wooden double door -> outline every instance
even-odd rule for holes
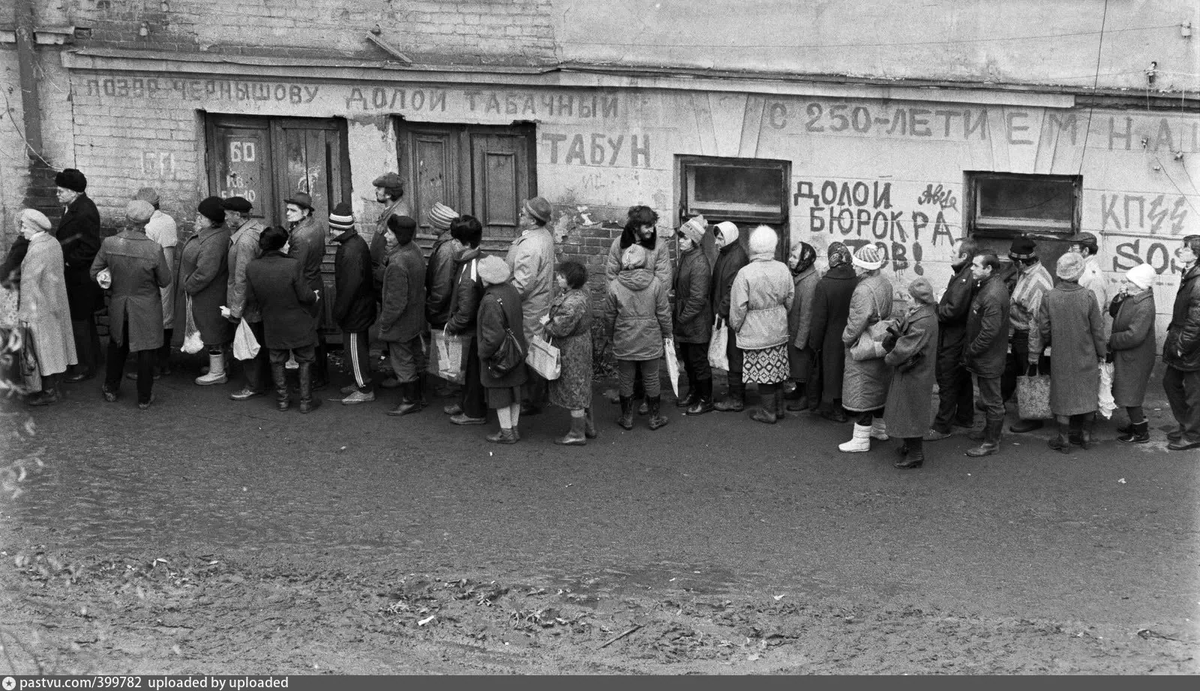
[[[483,248],[494,251],[505,249],[518,232],[518,221],[521,201],[537,195],[535,125],[517,124],[502,127],[454,124],[415,123],[398,119],[398,157],[401,174],[407,177],[407,195],[411,209],[418,221],[420,235],[434,235],[428,219],[429,210],[440,201],[461,214],[469,214],[479,219],[484,227]]]

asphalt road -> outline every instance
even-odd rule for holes
[[[72,386],[64,403],[32,412],[44,467],[31,473],[0,515],[6,553],[35,548],[79,559],[107,554],[190,553],[264,564],[304,562],[306,568],[453,573],[482,578],[560,583],[604,582],[615,591],[642,592],[669,587],[700,595],[735,594],[943,612],[992,620],[1050,619],[1118,638],[1149,629],[1192,644],[1200,640],[1200,594],[1197,499],[1199,454],[1165,451],[1165,412],[1151,412],[1155,444],[1133,447],[1116,443],[1113,422],[1101,422],[1099,446],[1065,456],[1046,448],[1049,431],[1005,437],[1000,455],[967,459],[965,435],[928,445],[925,468],[904,472],[893,468],[895,442],[874,442],[869,454],[841,454],[835,445],[849,438],[850,427],[796,413],[770,427],[741,414],[717,413],[690,419],[668,403],[671,423],[652,433],[641,416],[628,433],[615,424],[617,409],[596,392],[598,439],[579,449],[551,443],[567,427],[567,414],[558,408],[521,420],[522,441],[512,447],[487,444],[488,427],[454,427],[440,411],[443,398],[416,416],[387,417],[397,393],[383,391],[375,403],[347,408],[331,401],[310,415],[276,412],[269,397],[236,404],[226,397],[236,386],[195,387],[187,374],[177,374],[155,385],[158,401],[150,411],[137,410],[130,381],[119,403],[105,404],[96,381]]]

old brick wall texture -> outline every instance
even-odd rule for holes
[[[292,0],[61,0],[75,24],[92,28],[92,44],[135,49],[193,51],[255,55],[332,56],[357,56],[380,60],[389,59],[386,53],[365,38],[364,33],[378,26],[380,37],[410,56],[438,56],[449,62],[477,62],[484,58],[503,62],[548,59],[555,57],[554,31],[550,16],[551,0],[322,0],[303,2]],[[144,23],[147,36],[139,35]]]

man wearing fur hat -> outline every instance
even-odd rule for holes
[[[450,304],[455,285],[455,258],[463,249],[462,244],[452,237],[449,231],[451,224],[460,216],[453,209],[439,202],[432,207],[428,214],[429,224],[435,234],[435,240],[429,255],[426,273],[426,317],[431,331],[442,331],[450,318]],[[436,384],[435,395],[451,395],[453,388],[448,382]]]
[[[109,308],[109,343],[103,395],[107,401],[116,401],[121,382],[124,364],[130,352],[136,353],[138,401],[139,408],[147,410],[153,401],[152,386],[156,351],[163,343],[161,290],[171,283],[171,273],[163,249],[146,235],[145,228],[155,209],[148,201],[132,200],[126,206],[127,227],[115,236],[105,238],[88,272],[101,288],[111,287],[112,293]]]
[[[73,372],[63,379],[69,383],[79,382],[94,377],[99,364],[100,344],[95,313],[104,306],[102,290],[89,276],[89,270],[101,243],[99,214],[95,204],[86,194],[87,178],[78,169],[68,168],[56,174],[57,199],[65,208],[55,234],[62,247],[64,258],[64,274],[78,363]]]
[[[1163,361],[1166,368],[1163,380],[1163,386],[1173,414],[1179,426],[1177,430],[1168,434],[1168,450],[1184,450],[1200,448],[1200,260],[1200,235],[1188,235],[1183,238],[1183,244],[1174,255],[1182,274],[1180,285],[1173,304],[1172,314],[1163,348]]]
[[[524,336],[527,343],[531,341],[534,334],[540,334],[544,329],[540,321],[549,311],[554,289],[554,239],[546,225],[551,221],[552,207],[548,201],[540,196],[522,201],[519,221],[521,234],[513,240],[505,259],[512,272],[511,284],[521,296]],[[548,381],[531,370],[524,390],[528,400],[522,402],[522,414],[536,414],[548,400]]]
[[[156,352],[156,365],[155,378],[170,374],[169,359],[175,313],[175,285],[176,248],[178,244],[178,227],[173,217],[161,210],[159,193],[152,187],[143,187],[135,194],[134,199],[146,201],[152,205],[154,212],[145,227],[146,236],[157,243],[163,249],[168,265],[172,272],[172,283],[160,290],[163,313],[163,344]],[[131,377],[136,377],[136,373],[131,373]]]
[[[262,316],[257,306],[248,304],[246,297],[246,269],[251,261],[262,256],[259,240],[264,227],[260,221],[249,216],[253,208],[251,202],[240,196],[224,199],[222,206],[226,213],[226,224],[232,231],[228,259],[229,274],[227,290],[227,305],[230,311],[229,320],[237,325],[244,317],[260,347],[258,354],[250,360],[242,361],[245,383],[242,389],[229,395],[232,400],[241,401],[267,394],[270,373],[269,350],[263,346],[265,337]]]
[[[1024,236],[1013,239],[1009,254],[1018,273],[1015,286],[1012,291],[1009,312],[1011,331],[1010,349],[1002,378],[1002,395],[1004,401],[1008,401],[1016,391],[1016,381],[1018,376],[1024,375],[1030,362],[1029,358],[1031,334],[1037,329],[1037,319],[1042,300],[1053,287],[1053,279],[1040,261],[1036,252],[1036,242]],[[1044,427],[1041,420],[1022,420],[1010,425],[1010,432],[1025,433]],[[1047,358],[1038,358],[1031,363],[1042,373],[1048,371],[1049,363]]]

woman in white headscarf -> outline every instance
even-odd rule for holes
[[[743,382],[757,384],[762,407],[752,415],[754,420],[772,425],[785,413],[781,385],[790,373],[787,346],[789,340],[788,314],[792,304],[795,290],[790,271],[785,264],[773,259],[778,236],[769,226],[759,226],[750,234],[750,262],[738,272],[732,284],[729,314],[729,327],[736,335],[737,345],[743,352]]]
[[[1148,423],[1142,408],[1146,390],[1157,355],[1154,327],[1156,308],[1152,287],[1157,273],[1149,264],[1141,264],[1126,272],[1124,285],[1109,307],[1113,320],[1113,328],[1108,344],[1108,355],[1114,366],[1112,389],[1115,405],[1126,408],[1130,425],[1118,429],[1118,441],[1126,443],[1145,443],[1149,441]]]
[[[19,216],[22,236],[30,242],[21,266],[18,320],[28,328],[42,381],[42,390],[27,400],[28,405],[41,406],[56,403],[59,399],[57,388],[59,376],[70,366],[78,364],[66,291],[62,246],[50,232],[51,224],[48,218],[38,210],[24,209]]]

